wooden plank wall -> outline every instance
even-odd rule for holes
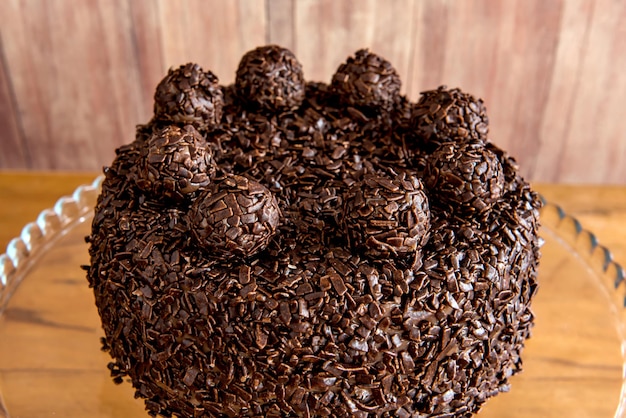
[[[404,79],[403,91],[414,101],[421,91],[445,84],[458,87],[484,98],[490,111],[492,140],[515,155],[528,179],[546,182],[626,184],[626,1],[617,0],[211,0],[1,0],[0,11],[0,169],[98,170],[112,159],[114,148],[132,139],[135,125],[150,119],[152,91],[168,68],[193,60],[216,73],[223,83],[231,83],[241,54],[264,43],[277,43],[292,49],[303,64],[307,79],[328,81],[339,64],[360,47],[368,47],[391,61]]]

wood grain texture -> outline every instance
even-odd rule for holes
[[[0,127],[2,127],[2,134],[0,142],[0,167],[14,168],[15,167],[30,167],[30,159],[26,148],[21,130],[20,121],[20,115],[17,111],[16,106],[16,99],[6,61],[4,51],[2,38],[0,36]]]
[[[87,0],[79,2],[68,0],[8,0],[0,2],[0,50],[4,65],[0,67],[0,153],[0,168],[96,170],[110,162],[114,148],[133,139],[135,124],[144,123],[151,117],[153,89],[169,68],[193,61],[214,72],[225,85],[233,82],[239,59],[245,52],[261,44],[276,43],[292,49],[303,64],[306,79],[328,82],[345,57],[366,46],[393,63],[403,81],[402,92],[415,102],[420,92],[443,84],[461,88],[485,100],[490,115],[492,140],[516,157],[525,176],[531,180],[569,183],[626,184],[626,130],[621,126],[626,101],[626,2],[619,0],[511,0],[503,3],[489,0],[235,0]]]
[[[571,118],[577,93],[581,84],[581,66],[588,49],[590,23],[593,16],[593,3],[588,0],[575,0],[565,2],[562,15],[560,35],[552,78],[539,135],[541,153],[534,167],[534,175],[549,181],[555,181],[560,174],[561,157],[567,145],[567,138],[571,131]]]
[[[581,81],[576,94],[570,119],[570,135],[565,136],[559,174],[564,181],[573,181],[579,174],[575,167],[584,167],[588,169],[587,178],[592,182],[598,182],[607,177],[614,177],[626,182],[626,140],[625,131],[622,126],[626,100],[626,30],[626,2],[610,0],[594,1],[585,53],[580,67]]]
[[[168,66],[165,62],[161,46],[162,34],[160,24],[160,16],[153,0],[128,0],[130,12],[130,39],[135,61],[136,71],[139,75],[140,91],[140,98],[143,120],[150,117],[152,110],[152,104],[155,87],[164,75]],[[133,121],[134,125],[141,121]]]
[[[48,136],[49,114],[52,109],[44,105],[38,85],[41,81],[35,78],[36,56],[42,56],[48,49],[44,41],[41,45],[32,45],[32,49],[27,53],[21,52],[29,50],[28,44],[31,39],[39,35],[41,30],[30,31],[23,20],[23,16],[28,5],[14,0],[6,2],[0,2],[0,16],[2,20],[0,27],[0,35],[3,40],[4,59],[7,76],[11,81],[10,87],[14,94],[16,111],[21,118],[21,124],[24,134],[23,140],[27,142],[25,146],[30,147],[29,138],[36,138],[37,145],[43,149],[50,149]],[[40,153],[33,152],[31,164],[35,166],[48,166],[42,163]],[[40,78],[49,77],[52,74],[40,74]],[[2,133],[2,142],[8,141]],[[44,67],[40,73],[46,72]],[[46,22],[41,21],[41,27]],[[7,158],[13,158],[13,154]]]
[[[296,47],[295,41],[294,18],[294,12],[296,0],[266,0],[267,14],[267,43],[280,45],[291,50],[296,54],[298,53]]]
[[[164,59],[167,67],[176,66],[189,62],[197,62],[206,70],[214,72],[223,84],[233,83],[235,73],[240,57],[248,50],[265,43],[266,36],[265,5],[263,1],[230,1],[212,0],[208,1],[198,0],[177,1],[159,0],[158,5],[162,35],[162,40]]]
[[[445,46],[447,42],[448,6],[447,2],[416,2],[414,8],[412,30],[413,35],[412,52],[412,58],[410,72],[407,76],[407,95],[417,101],[420,92],[444,84],[443,77],[443,72],[445,61]]]
[[[103,160],[113,158],[113,148],[125,142],[134,131],[134,125],[146,115],[142,113],[137,82],[139,75],[132,72],[134,56],[123,25],[130,26],[123,18],[128,4],[126,0],[111,1],[59,2],[12,2],[10,8],[3,13],[3,38],[7,32],[12,40],[6,47],[7,59],[19,107],[25,139],[31,152],[32,166],[54,169],[76,169],[101,166]]]
[[[346,58],[360,48],[370,45],[373,37],[372,23],[375,7],[375,0],[361,0],[356,8],[352,2],[329,0],[299,0],[295,4],[296,52],[304,67],[305,75],[309,80],[329,82],[336,69]]]

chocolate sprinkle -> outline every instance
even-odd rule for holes
[[[390,110],[394,103],[398,98],[401,86],[401,80],[395,69],[388,61],[366,49],[362,49],[356,52],[354,57],[349,57],[346,62],[340,65],[332,79],[331,87],[334,93],[338,95],[341,101],[351,106],[369,109]]]
[[[441,85],[438,89],[422,92],[420,99],[412,111],[411,126],[419,141],[423,143],[427,149],[434,149],[439,144],[450,141],[483,141],[487,139],[488,131],[488,117],[483,101],[463,92],[459,89],[449,89]]]
[[[339,70],[332,84],[304,83],[295,57],[281,48],[271,46],[249,52],[238,70],[238,86],[223,86],[223,114],[210,129],[170,126],[157,117],[137,130],[136,140],[116,150],[116,159],[107,167],[89,238],[91,262],[86,272],[104,329],[103,349],[111,355],[110,372],[116,384],[129,379],[149,414],[170,417],[471,417],[488,398],[509,389],[509,377],[522,369],[521,353],[534,321],[530,303],[537,290],[539,198],[519,175],[514,160],[483,136],[461,140],[436,139],[429,144],[418,141],[411,127],[411,103],[398,93],[400,82],[392,67],[383,59],[361,50]],[[424,118],[418,128],[441,132],[439,119]],[[457,98],[470,97],[458,91]]]
[[[279,222],[280,210],[276,201],[271,192],[265,187],[257,182],[241,176],[233,175],[212,186],[202,193],[194,202],[189,213],[190,229],[198,244],[205,252],[208,257],[248,257],[265,248],[275,232]]]
[[[211,129],[219,123],[222,115],[223,95],[218,83],[217,77],[211,72],[204,72],[198,64],[189,63],[174,70],[170,69],[167,75],[158,85],[154,96],[154,111],[156,120],[184,125],[190,124],[201,130]]]
[[[242,58],[236,73],[235,86],[240,97],[251,105],[270,112],[287,110],[299,107],[304,98],[304,78],[301,65],[290,50],[274,45],[270,45],[257,48],[245,54]]]
[[[435,193],[442,202],[452,205],[456,205],[459,210],[483,212],[491,208],[502,196],[505,190],[505,181],[502,166],[496,155],[487,149],[479,143],[470,143],[460,144],[451,142],[442,144],[428,159],[424,176],[425,183],[429,189]]]
[[[373,175],[368,175],[360,182],[356,183],[348,190],[343,214],[346,231],[352,246],[357,249],[362,249],[369,255],[382,258],[404,256],[415,253],[427,240],[430,227],[430,212],[427,199],[420,180],[414,176],[407,177],[405,173],[394,179],[390,179]]]
[[[137,187],[153,197],[159,198],[164,197],[177,200],[191,199],[197,191],[205,188],[211,183],[211,177],[215,176],[216,165],[212,157],[212,153],[203,136],[190,124],[182,128],[172,125],[159,130],[149,137],[141,147],[141,157],[138,162],[133,168]]]

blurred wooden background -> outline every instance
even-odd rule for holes
[[[114,148],[133,139],[135,125],[151,118],[153,88],[169,68],[192,60],[215,72],[223,83],[231,83],[241,54],[261,44],[276,43],[291,48],[302,63],[307,79],[329,81],[340,62],[363,46],[389,59],[403,78],[403,91],[414,101],[421,91],[443,84],[460,87],[484,99],[490,112],[492,140],[516,156],[529,180],[546,182],[626,184],[626,0],[613,0],[119,0],[0,0],[0,169],[99,170],[111,160]]]

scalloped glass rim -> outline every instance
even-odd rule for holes
[[[83,222],[92,217],[92,213],[95,206],[104,176],[100,175],[91,184],[79,186],[71,196],[65,196],[58,199],[53,208],[46,209],[41,212],[35,221],[24,226],[19,237],[12,239],[7,246],[5,254],[0,254],[0,315],[2,314],[13,294],[23,279],[37,262],[40,257],[62,237],[66,235],[74,226]]]
[[[3,313],[16,289],[45,252],[77,225],[89,220],[92,216],[104,176],[100,175],[91,184],[79,186],[71,196],[61,197],[52,208],[43,210],[35,221],[24,226],[19,237],[12,239],[9,243],[4,254],[0,254],[0,316]],[[622,383],[620,399],[614,417],[626,417],[626,308],[626,275],[624,269],[614,261],[610,250],[599,243],[597,237],[591,232],[585,229],[577,219],[566,214],[560,206],[547,201],[542,197],[544,205],[541,211],[542,233],[548,234],[579,257],[588,270],[597,278],[615,316],[615,324],[621,340],[621,348],[623,363]],[[0,393],[0,416],[6,416],[6,409]]]

